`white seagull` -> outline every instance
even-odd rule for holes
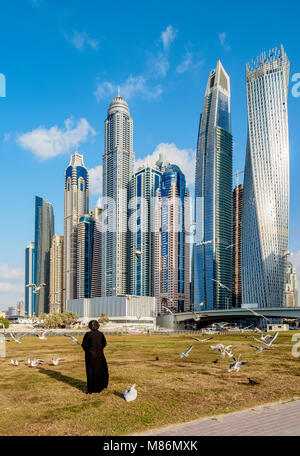
[[[269,318],[265,317],[264,315],[260,314],[257,312],[256,312],[252,309],[248,307],[246,307],[246,309],[253,313],[255,315],[263,318],[268,321],[269,321]]]
[[[127,402],[135,400],[137,397],[137,392],[135,388],[136,384],[133,385],[133,386],[125,390],[124,395],[124,397]]]
[[[241,366],[247,363],[247,360],[241,361],[240,360],[240,356],[241,356],[240,354],[237,360],[235,357],[233,357],[234,361],[235,362],[230,363],[228,371],[229,372],[235,371],[238,372]]]
[[[222,283],[221,282],[214,279],[210,279],[213,281],[217,283],[221,288],[226,289],[230,292],[232,293],[232,290]]]
[[[270,348],[261,346],[259,347],[254,345],[250,345],[250,347],[254,348],[256,350],[257,354],[261,353],[264,350],[270,350]]]
[[[81,344],[80,343],[76,338],[71,335],[65,334],[62,335],[65,336],[69,338],[70,338],[70,340],[77,344]]]
[[[40,340],[47,340],[46,333],[47,335],[47,331],[44,331],[40,334],[35,334],[35,336],[39,337]]]
[[[226,346],[224,350],[225,354],[228,354],[226,355],[230,358],[233,358],[234,356],[232,352],[232,349],[233,351],[236,347],[232,345],[227,345],[229,346]]]
[[[19,364],[18,360],[15,360],[15,361],[11,359],[10,364],[11,365],[18,366]]]
[[[41,359],[33,359],[35,360],[31,360],[30,367],[36,367],[38,365],[43,363],[45,361]]]
[[[258,332],[260,336],[260,338],[259,336],[260,341],[266,342],[268,339],[272,338],[272,335],[268,334],[264,336],[262,331],[258,328],[255,328],[255,332]],[[258,339],[253,338],[256,340]]]
[[[17,337],[16,337],[11,333],[10,332],[10,336],[15,342],[20,344],[20,342],[21,344],[20,339],[26,336],[26,334],[23,334]]]
[[[223,344],[218,344],[214,346],[213,345],[209,347],[213,350],[219,353],[220,353],[220,357],[224,359],[225,357],[225,348]]]
[[[268,343],[261,341],[258,340],[260,343],[269,348],[271,347],[274,341],[278,336],[279,335],[279,331],[277,331],[270,341]]]
[[[141,248],[136,248],[136,256],[137,260],[139,260],[142,253],[143,252],[139,249]]]
[[[187,357],[189,356],[189,352],[192,350],[193,346],[192,344],[185,352],[180,353],[180,357],[182,358]]]
[[[212,339],[212,337],[204,339],[201,339],[193,337],[191,338],[193,339],[200,343],[203,343]]]
[[[35,284],[27,284],[26,287],[34,288],[33,289],[33,293],[36,294],[40,292],[41,288],[45,287],[46,285],[47,284],[43,283],[38,286]]]
[[[56,366],[59,364],[59,361],[63,361],[65,359],[61,358],[55,358],[57,359],[52,359],[52,364]]]

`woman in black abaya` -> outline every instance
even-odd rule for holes
[[[85,358],[87,378],[87,394],[98,392],[98,393],[108,386],[109,374],[106,360],[103,351],[106,345],[106,340],[104,334],[98,330],[100,325],[97,320],[91,320],[88,325],[91,331],[87,332],[83,338],[82,347],[85,352]]]

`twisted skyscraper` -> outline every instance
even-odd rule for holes
[[[246,78],[248,121],[248,138],[246,156],[242,216],[242,282],[243,304],[256,304],[260,307],[282,307],[284,300],[284,288],[288,239],[289,213],[289,147],[287,101],[289,74],[289,62],[282,46],[281,48],[270,51],[268,57],[264,52],[257,61],[246,65]]]

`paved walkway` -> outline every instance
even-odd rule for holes
[[[270,404],[238,412],[231,413],[226,415],[219,415],[215,417],[202,419],[182,424],[172,426],[134,435],[155,436],[252,436],[300,436],[300,400],[296,400],[292,402]]]

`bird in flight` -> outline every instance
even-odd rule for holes
[[[278,336],[279,335],[279,331],[277,331],[270,341],[267,343],[263,341],[261,341],[257,339],[255,339],[266,347],[270,348],[275,340]]]
[[[70,340],[77,344],[81,344],[80,343],[74,336],[66,334],[63,334],[63,336],[65,336],[69,338],[70,338]]]
[[[26,287],[34,288],[33,289],[33,293],[35,294],[39,293],[41,289],[45,287],[46,285],[47,284],[43,283],[38,286],[35,284],[27,284]]]
[[[272,335],[268,334],[264,336],[262,331],[258,328],[255,328],[255,332],[258,332],[260,336],[260,338],[259,336],[260,341],[266,342],[268,340],[272,338]],[[256,338],[255,340],[257,340]]]
[[[136,256],[137,260],[139,260],[141,256],[142,252],[140,248],[136,248]]]
[[[47,340],[46,333],[47,335],[47,331],[42,331],[42,333],[40,334],[34,334],[38,337],[39,337],[40,340]]]
[[[234,356],[233,359],[235,360],[231,363],[230,363],[229,367],[228,372],[232,372],[234,371],[238,372],[241,366],[247,363],[248,362],[247,360],[241,361],[240,360],[240,356],[241,356],[240,354],[237,360]]]
[[[246,307],[246,309],[253,313],[255,316],[258,316],[263,318],[268,321],[269,321],[269,318],[265,317],[264,315],[260,314],[257,312],[256,312],[252,309],[248,307]]]
[[[182,358],[187,357],[189,356],[189,352],[192,350],[193,346],[192,344],[185,352],[180,353],[180,357]]]
[[[65,360],[62,358],[55,358],[57,359],[52,359],[52,365],[56,366],[60,363],[58,362]]]
[[[16,337],[11,333],[10,332],[10,336],[15,342],[20,344],[21,343],[20,340],[22,338],[28,335],[24,334],[23,334],[17,337]]]
[[[217,283],[221,288],[226,289],[231,292],[233,291],[225,285],[219,281],[214,279],[210,279],[213,281]]]
[[[205,339],[201,339],[193,337],[191,338],[193,339],[200,343],[203,343],[212,339],[212,337],[207,338]]]
[[[250,347],[254,348],[256,351],[258,355],[260,353],[264,350],[270,350],[270,348],[265,347],[261,346],[259,347],[254,345],[250,345]]]

